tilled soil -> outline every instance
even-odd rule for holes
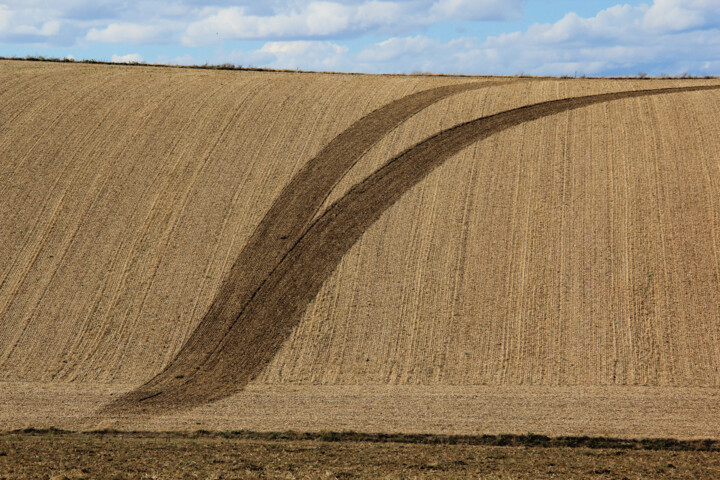
[[[194,479],[350,479],[375,478],[398,479],[553,479],[682,479],[715,478],[720,470],[720,452],[613,449],[475,446],[471,445],[431,445],[396,443],[260,440],[200,436],[195,438],[168,434],[68,434],[46,433],[34,434],[17,433],[0,435],[0,479]]]

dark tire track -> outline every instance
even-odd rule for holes
[[[201,363],[217,348],[249,301],[286,254],[297,242],[334,188],[365,153],[395,128],[420,111],[446,98],[466,91],[515,83],[520,80],[512,80],[474,82],[438,87],[408,95],[374,110],[354,123],[331,141],[294,176],[275,200],[236,259],[207,313],[173,360],[164,370],[141,388],[145,391],[152,389],[160,391],[190,376]]]
[[[103,409],[102,414],[155,414],[194,407],[233,395],[257,376],[272,359],[299,321],[304,311],[345,254],[371,225],[406,192],[448,159],[473,143],[520,124],[563,112],[615,100],[654,95],[720,89],[720,85],[630,91],[586,96],[544,102],[514,109],[461,124],[432,136],[392,159],[363,181],[356,185],[303,231],[305,224],[298,219],[267,218],[262,235],[288,235],[273,222],[285,226],[289,221],[298,240],[293,244],[278,242],[275,251],[264,250],[262,241],[253,234],[256,244],[252,251],[266,265],[277,259],[277,268],[262,271],[266,278],[256,280],[259,286],[252,294],[229,283],[234,280],[248,286],[248,280],[236,271],[244,264],[255,268],[258,258],[242,254],[224,288],[188,345],[189,351],[180,354],[175,362],[153,380]],[[293,200],[279,199],[276,203],[292,206],[292,202],[304,203],[320,201],[321,193],[313,188],[305,192],[310,199],[286,190],[282,193]],[[329,194],[328,172],[321,172],[322,164],[318,163],[302,174],[319,176]],[[296,184],[315,183],[312,176],[307,176]],[[243,295],[242,299],[233,298],[233,295]]]

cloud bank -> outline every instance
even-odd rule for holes
[[[208,3],[197,0],[142,0],[124,4],[108,0],[66,0],[62,2],[43,0],[0,0],[0,46],[31,46],[41,48],[73,47],[77,50],[111,49],[105,58],[124,58],[124,51],[136,51],[150,61],[174,58],[177,63],[232,63],[267,67],[376,72],[402,72],[425,71],[450,73],[535,74],[633,74],[642,71],[652,74],[669,73],[720,74],[720,0],[655,0],[650,3],[612,5],[589,17],[566,11],[550,20],[492,35],[484,34],[486,22],[511,25],[523,17],[523,10],[532,0],[270,0],[260,3],[248,0],[215,0]],[[173,53],[148,53],[151,46]]]
[[[596,16],[584,18],[571,12],[554,23],[534,24],[525,30],[485,38],[467,37],[444,42],[422,35],[395,37],[369,45],[354,55],[336,56],[332,67],[342,70],[358,70],[376,72],[407,72],[422,71],[456,73],[532,74],[537,75],[599,75],[608,73],[633,75],[640,72],[655,74],[680,74],[688,71],[697,74],[720,74],[720,2],[709,0],[657,0],[651,5],[617,5],[598,12]],[[301,64],[301,58],[286,56],[273,58],[272,62],[279,67]]]

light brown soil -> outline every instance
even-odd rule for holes
[[[264,347],[236,329],[204,329],[218,335],[197,351],[211,361],[179,363],[185,370],[166,377],[188,387],[167,403],[158,395],[159,410],[225,397],[256,376],[245,390],[213,405],[218,419],[233,415],[230,405],[256,389],[287,394],[285,425],[307,425],[314,419],[362,418],[363,405],[401,400],[419,412],[429,397],[445,399],[435,409],[441,421],[417,420],[416,430],[541,426],[552,431],[552,421],[512,421],[508,414],[523,405],[484,409],[484,418],[468,415],[468,403],[453,404],[451,398],[537,387],[547,389],[535,406],[558,418],[592,418],[587,428],[630,436],[669,432],[718,436],[717,417],[698,397],[713,401],[720,385],[719,281],[720,197],[718,90],[637,92],[641,90],[716,85],[717,81],[530,80],[510,83],[482,78],[484,88],[462,91],[469,78],[351,76],[0,62],[0,319],[0,377],[4,382],[0,401],[7,402],[17,384],[35,385],[19,403],[42,405],[43,416],[62,411],[62,391],[81,392],[106,387],[119,395],[144,384],[168,366],[214,306],[236,307],[245,301],[214,302],[235,289],[233,263],[260,237],[276,242],[251,283],[261,286],[242,314],[263,323],[272,311],[278,328],[255,330]],[[348,129],[359,137],[345,160],[305,206],[286,193],[313,182],[298,175],[338,158],[333,139]],[[450,85],[453,95],[418,103],[365,139],[358,128],[369,113],[413,94]],[[287,225],[291,234],[251,236],[268,212],[295,212],[303,211]],[[210,406],[140,421],[176,427]],[[100,403],[74,404],[76,423],[114,397],[104,396]],[[390,408],[372,418],[379,431],[397,424]],[[23,414],[5,416],[5,425],[27,422],[39,416],[19,407]],[[317,405],[348,405],[326,416],[302,402],[307,398]],[[650,388],[653,400],[630,405],[622,398],[641,398]],[[294,397],[286,388],[299,384],[311,397]],[[678,412],[659,415],[663,405],[678,405]],[[621,421],[647,415],[651,424]],[[200,366],[200,376],[185,375],[190,365]],[[518,394],[532,411],[532,393]],[[274,286],[286,286],[287,297],[278,297]],[[593,99],[544,102],[601,94]],[[107,421],[131,424],[123,415]],[[305,406],[291,415],[293,401]],[[301,239],[286,257],[292,238]]]
[[[720,394],[716,389],[621,386],[569,387],[539,386],[444,386],[377,385],[373,386],[269,385],[252,384],[236,395],[192,410],[147,417],[135,415],[87,419],[86,412],[98,410],[130,389],[132,385],[45,384],[33,383],[0,383],[0,395],[4,408],[0,410],[0,425],[7,429],[19,429],[32,427],[80,430],[112,429],[138,431],[193,431],[198,429],[228,431],[236,430],[317,432],[322,431],[352,431],[376,433],[503,434],[525,434],[529,432],[552,436],[603,436],[615,438],[675,438],[683,440],[717,438],[720,430]]]
[[[232,275],[225,281],[231,286],[222,291],[199,327],[200,332],[189,339],[190,351],[183,350],[167,369],[148,384],[109,408],[108,413],[131,411],[161,413],[167,410],[196,407],[229,396],[245,387],[273,358],[325,281],[337,267],[342,258],[374,222],[405,193],[446,160],[471,144],[512,127],[548,116],[596,104],[628,98],[709,90],[717,90],[720,86],[696,86],[634,91],[578,97],[540,103],[481,118],[446,130],[415,146],[391,160],[329,207],[319,219],[307,227],[303,227],[303,220],[311,218],[322,199],[347,170],[341,162],[329,162],[325,169],[338,164],[338,174],[330,177],[329,188],[323,188],[323,183],[302,182],[316,187],[298,195],[292,187],[284,190],[276,205],[309,205],[306,215],[296,215],[287,208],[277,208],[277,215],[266,222],[271,225],[279,224],[273,236],[270,225],[251,241],[252,253],[242,255],[237,264],[245,274]],[[281,233],[288,217],[302,220],[288,228],[290,242],[283,245]],[[235,284],[245,287],[248,283],[252,286],[235,291]],[[251,277],[255,282],[238,282]],[[266,278],[254,276],[266,271]],[[269,214],[276,213],[272,207]]]
[[[217,355],[232,356],[226,346],[229,337],[240,325],[253,323],[245,319],[244,313],[252,304],[271,276],[279,273],[278,269],[287,259],[288,254],[306,234],[311,221],[337,184],[367,151],[372,146],[399,124],[423,109],[451,95],[492,85],[510,83],[516,80],[497,82],[477,82],[434,88],[404,97],[374,111],[357,121],[336,137],[296,174],[276,199],[240,253],[206,315],[175,358],[158,376],[118,404],[110,407],[107,411],[137,408],[137,402],[149,408],[176,408],[200,405],[229,395],[241,389],[261,371],[274,356],[282,342],[296,324],[309,300],[296,309],[295,315],[288,316],[276,308],[273,316],[287,319],[281,327],[271,325],[267,319],[261,319],[259,327],[267,336],[268,341],[275,344],[274,350],[258,343],[256,348],[248,349],[242,346],[254,341],[251,337],[239,343],[245,355],[234,355],[232,373],[222,381],[207,379],[216,384],[210,397],[188,384],[195,375],[206,376],[201,368]],[[275,298],[291,299],[292,293],[274,292]],[[178,390],[169,400],[167,391]]]

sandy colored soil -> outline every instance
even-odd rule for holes
[[[526,122],[591,105],[628,98],[664,94],[711,90],[718,90],[718,85],[645,90],[585,96],[539,103],[486,117],[453,127],[407,150],[351,189],[344,197],[333,204],[317,221],[304,228],[289,228],[290,235],[279,235],[287,229],[281,228],[274,236],[267,227],[259,237],[256,244],[273,248],[270,255],[263,255],[262,247],[252,249],[252,254],[241,253],[237,277],[231,273],[224,283],[235,287],[244,284],[239,279],[258,278],[249,288],[222,292],[215,300],[210,310],[179,355],[159,376],[106,411],[162,412],[169,409],[198,406],[229,396],[245,387],[272,359],[329,276],[333,273],[342,258],[372,224],[406,192],[449,158],[474,142]],[[301,204],[317,206],[320,202],[305,201],[305,197],[321,199],[324,193],[294,194],[292,182],[275,203],[287,205]],[[305,216],[283,212],[267,223],[285,225],[288,218],[311,218],[312,210]],[[292,240],[285,248],[266,241],[267,236]],[[268,273],[263,278],[256,275],[264,270]],[[345,174],[345,169],[338,172],[337,180]],[[273,207],[264,220],[275,212]],[[272,255],[276,262],[266,261]],[[327,169],[336,163],[329,161]]]
[[[1,419],[2,425],[99,422],[173,429],[194,421],[217,429],[231,424],[253,429],[320,428],[317,423],[360,430],[465,431],[564,433],[572,430],[614,436],[718,437],[717,395],[720,387],[720,256],[720,137],[718,80],[588,80],[397,77],[219,71],[13,62],[0,62],[0,280],[0,402],[15,406]],[[405,405],[414,415],[400,421],[395,405]]]
[[[5,429],[56,428],[87,431],[101,429],[140,431],[250,430],[257,431],[281,431],[292,430],[304,432],[343,431],[402,433],[475,434],[525,434],[529,432],[551,436],[601,436],[613,438],[674,438],[684,440],[717,438],[720,430],[720,394],[716,389],[612,386],[590,387],[506,386],[430,386],[388,385],[383,386],[251,385],[236,395],[192,410],[149,416],[125,415],[88,417],[87,413],[101,409],[130,389],[131,385],[42,384],[34,383],[0,383],[0,394],[4,407],[0,412],[0,423]]]

